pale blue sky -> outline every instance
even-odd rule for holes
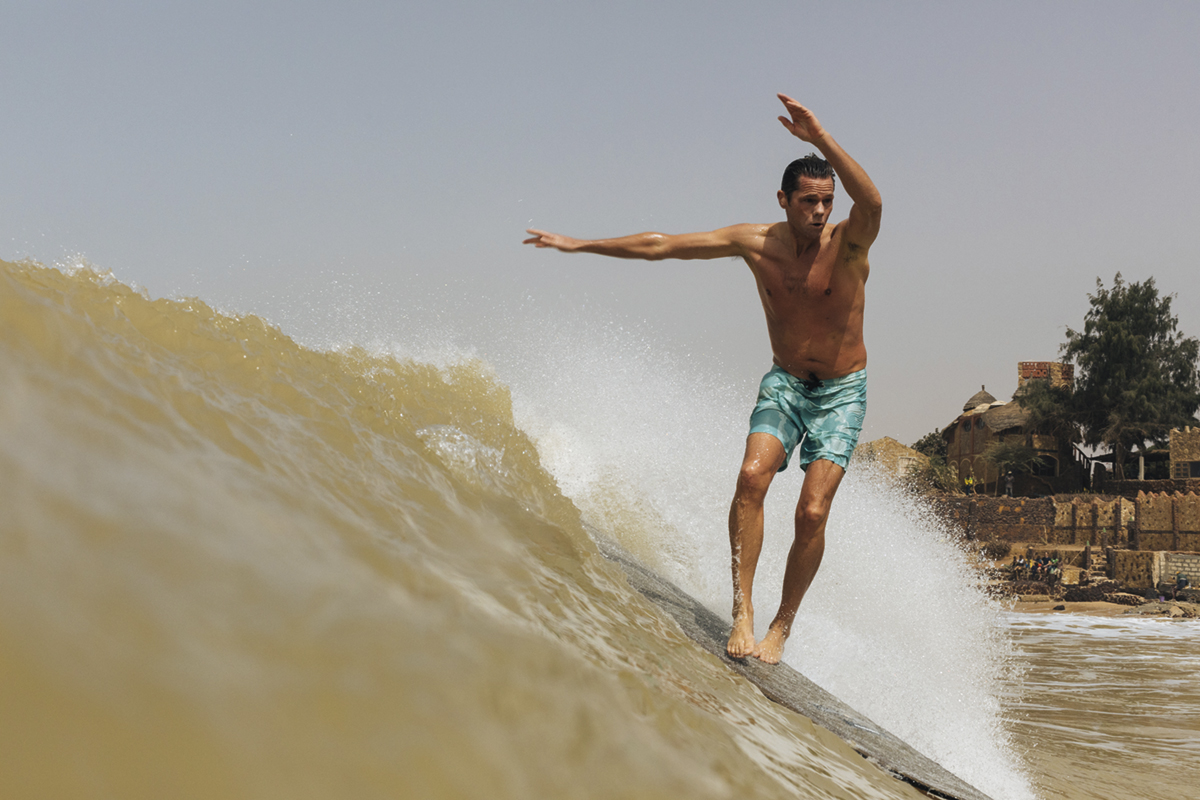
[[[782,218],[773,196],[785,163],[808,150],[777,123],[779,90],[801,99],[875,179],[885,200],[884,228],[873,250],[867,314],[871,391],[866,437],[892,436],[906,442],[948,422],[980,384],[1005,400],[1015,387],[1016,361],[1054,359],[1067,325],[1079,326],[1097,276],[1157,277],[1189,335],[1200,335],[1200,135],[1200,4],[1192,2],[816,3],[791,2],[429,3],[89,3],[8,1],[0,6],[0,76],[6,117],[0,132],[0,258],[54,262],[79,256],[159,295],[193,294],[230,310],[259,312],[305,342],[393,342],[428,329],[488,356],[488,327],[528,312],[580,319],[580,336],[606,319],[662,340],[662,353],[738,383],[756,380],[770,360],[752,278],[739,261],[639,263],[537,251],[519,245],[528,224],[587,238],[653,230],[676,232]],[[849,211],[843,194],[834,217]]]

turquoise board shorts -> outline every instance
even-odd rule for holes
[[[866,369],[834,379],[804,381],[775,365],[761,380],[757,402],[750,418],[750,433],[767,433],[776,437],[785,447],[785,458],[778,471],[785,470],[793,451],[800,443],[800,465],[803,470],[815,460],[826,459],[846,469],[860,434],[866,409]]]

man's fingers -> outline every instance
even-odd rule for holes
[[[533,235],[530,238],[523,240],[522,244],[532,244],[539,247],[553,247],[552,239],[555,235],[548,232],[536,229],[527,229],[526,232]]]
[[[807,109],[797,101],[786,95],[778,94],[779,99],[783,102],[788,109],[790,113],[794,114],[798,111],[802,113],[808,113]]]
[[[776,95],[781,99],[794,119],[797,118],[816,119],[811,111],[792,98],[782,94]]]

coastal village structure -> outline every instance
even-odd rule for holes
[[[1049,380],[1053,385],[1069,387],[1073,381],[1073,366],[1054,362],[1019,362],[1017,388],[1010,402],[999,401],[983,387],[965,403],[961,414],[940,432],[947,445],[946,463],[956,471],[960,484],[969,475],[991,495],[1003,477],[985,455],[990,446],[1001,441],[1030,445],[1042,462],[1032,475],[1016,476],[1014,497],[935,493],[928,497],[941,517],[972,541],[1013,544],[1012,556],[1057,558],[1063,566],[1062,584],[1077,585],[1090,581],[1141,593],[1158,593],[1181,579],[1200,588],[1200,427],[1186,427],[1170,431],[1170,478],[1115,481],[1106,470],[1097,470],[1090,493],[1081,495],[1086,459],[1071,443],[1027,429],[1029,413],[1016,401],[1030,380]],[[877,463],[889,452],[893,462],[904,455],[886,439],[862,446]]]
[[[1047,494],[1078,489],[1082,484],[1082,468],[1076,464],[1070,443],[1060,441],[1055,437],[1026,431],[1026,424],[1029,414],[1016,400],[1027,382],[1033,380],[1048,380],[1054,385],[1070,386],[1073,381],[1073,366],[1056,362],[1019,362],[1018,367],[1018,387],[1010,402],[999,401],[983,387],[964,404],[962,414],[941,431],[947,445],[947,462],[962,482],[969,476],[983,489],[994,492],[998,481],[1003,477],[985,454],[990,445],[1000,442],[1024,443],[1032,447],[1040,459],[1031,475],[1014,476],[1022,484],[1021,493]]]
[[[1172,581],[1181,573],[1196,587],[1200,587],[1200,496],[1191,492],[1153,493],[1139,492],[1135,497],[1084,495],[1034,498],[977,497],[947,494],[932,500],[941,517],[962,531],[967,539],[981,541],[1004,541],[1023,546],[1014,552],[1033,558],[1044,556],[1058,558],[1067,569],[1063,583],[1075,583],[1080,569],[1090,569],[1138,592]]]

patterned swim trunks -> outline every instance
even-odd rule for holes
[[[866,369],[842,377],[826,380],[802,380],[775,365],[761,380],[757,402],[750,418],[750,433],[767,433],[773,435],[785,446],[785,457],[779,471],[786,469],[793,450],[800,444],[800,465],[803,470],[815,460],[826,459],[846,469],[860,434],[866,409]]]

